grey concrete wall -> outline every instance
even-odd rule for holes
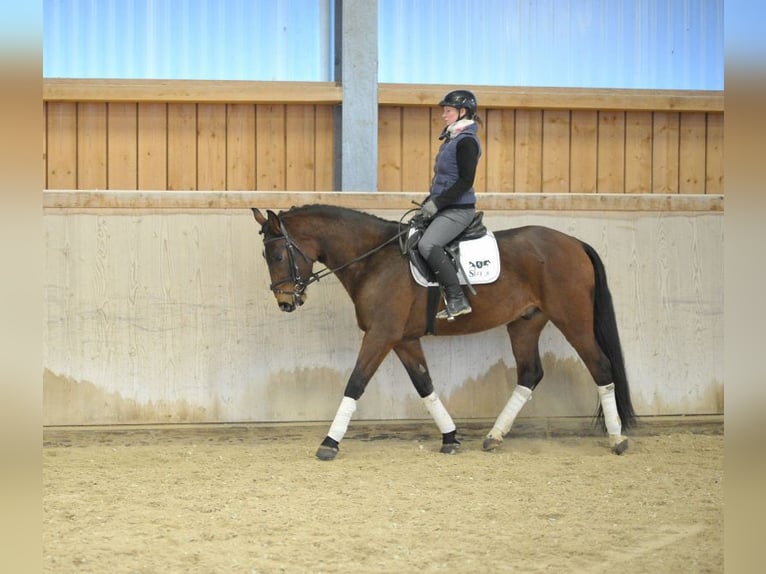
[[[310,287],[308,303],[293,314],[280,313],[268,288],[269,281],[257,228],[249,210],[165,214],[89,214],[49,213],[44,216],[46,252],[44,318],[44,423],[48,425],[133,423],[331,420],[338,405],[361,339],[349,299],[333,276]],[[639,415],[723,413],[723,213],[676,213],[512,212],[492,211],[484,216],[489,228],[498,229],[530,223],[547,225],[575,235],[593,245],[606,262],[636,409]],[[515,384],[514,363],[504,328],[468,337],[423,339],[436,388],[455,418],[495,418]],[[540,344],[546,376],[521,416],[592,415],[596,406],[596,389],[583,365],[557,330],[548,326]],[[428,417],[395,356],[387,358],[360,402],[355,419],[403,419]],[[402,211],[381,211],[375,214],[397,220]]]

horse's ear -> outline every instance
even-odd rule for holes
[[[275,235],[281,235],[281,223],[277,214],[271,210],[267,210],[268,220],[268,225],[271,232]]]
[[[263,215],[258,208],[251,208],[256,221],[261,225],[262,225],[268,220]]]

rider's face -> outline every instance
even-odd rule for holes
[[[453,123],[458,120],[459,114],[459,109],[449,106],[443,106],[441,116],[446,125],[449,125]]]

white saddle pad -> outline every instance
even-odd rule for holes
[[[493,283],[500,275],[500,262],[498,246],[493,233],[487,229],[487,234],[481,238],[460,242],[459,252],[460,260],[463,270],[467,276],[468,281],[463,277],[462,273],[458,272],[461,284],[466,285],[469,281],[472,285]],[[413,277],[418,284],[425,287],[439,285],[435,282],[428,282],[414,265],[410,262],[410,267]]]

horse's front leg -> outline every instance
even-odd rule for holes
[[[442,445],[440,452],[447,454],[454,454],[458,452],[460,444],[456,437],[456,425],[436,393],[433,386],[424,355],[419,339],[401,342],[393,348],[408,374],[415,388],[442,434]]]
[[[368,383],[392,347],[392,343],[387,338],[378,336],[369,330],[364,336],[355,366],[349,379],[340,404],[327,435],[320,445],[315,456],[321,460],[333,460],[339,452],[339,444],[345,435],[351,419],[356,409],[357,402],[362,395]]]
[[[531,399],[532,391],[541,380],[543,376],[543,369],[539,353],[539,336],[547,321],[543,315],[537,315],[529,319],[519,319],[511,323],[507,327],[517,368],[517,385],[507,403],[497,418],[492,428],[487,435],[483,443],[483,451],[493,451],[502,445],[504,435],[509,432],[516,417],[526,403]]]

